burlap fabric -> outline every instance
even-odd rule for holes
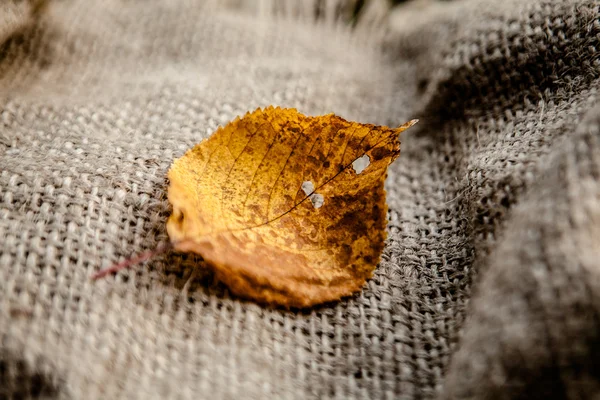
[[[409,2],[390,13],[373,3],[352,31],[336,2],[309,2],[69,1],[31,2],[6,0],[0,4],[0,346],[0,398],[132,399],[265,398],[599,398],[600,389],[600,110],[598,106],[600,67],[600,5],[592,0]],[[88,278],[94,271],[166,241],[166,172],[173,159],[240,113],[270,104],[295,107],[309,116],[331,112],[356,121],[395,125],[417,117],[422,121],[403,136],[401,157],[391,166],[388,180],[389,236],[381,264],[362,292],[341,302],[301,312],[265,308],[230,296],[209,274],[200,274],[185,293],[181,288],[198,260],[193,256],[165,254],[139,267],[93,283]]]

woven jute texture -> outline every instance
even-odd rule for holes
[[[0,8],[0,398],[118,399],[421,398],[599,398],[600,386],[600,5],[595,0],[409,1],[389,11],[383,3],[368,1],[358,23],[348,17],[353,5],[330,1],[28,1],[4,0]],[[333,112],[349,120],[395,126],[417,117],[421,122],[402,135],[402,154],[390,168],[386,184],[389,208],[388,241],[374,277],[353,297],[303,312],[266,308],[231,296],[210,274],[201,270],[185,291],[182,286],[201,260],[194,256],[170,253],[97,282],[89,279],[94,272],[166,241],[166,171],[175,158],[237,116],[267,105],[294,107],[308,116]]]

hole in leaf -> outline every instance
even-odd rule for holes
[[[314,190],[314,184],[311,182],[313,181],[304,181],[301,187],[304,192],[307,196],[312,194]]]
[[[319,194],[314,194],[310,196],[310,199],[315,209],[316,208],[320,208],[324,203],[324,199],[323,195]]]
[[[365,155],[362,156],[356,159],[352,164],[352,166],[356,174],[359,174],[365,170],[370,164],[370,160],[369,156],[365,154]]]
[[[311,202],[315,209],[316,208],[320,208],[324,203],[324,199],[323,195],[314,192],[315,189],[313,184],[312,181],[304,181],[301,187],[304,192],[307,196],[309,196]]]

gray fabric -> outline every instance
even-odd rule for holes
[[[600,109],[598,105],[600,69],[600,6],[594,0],[408,2],[388,14],[375,3],[353,33],[346,29],[335,2],[322,2],[317,21],[312,2],[159,2],[62,0],[40,6],[17,0],[0,6],[0,163],[0,398],[146,399],[159,398],[544,398],[548,397],[589,398],[600,396]],[[198,261],[193,255],[166,254],[138,267],[97,282],[88,279],[94,271],[166,241],[166,172],[173,159],[239,114],[270,104],[295,107],[309,116],[331,112],[356,121],[393,125],[418,117],[422,122],[402,136],[402,155],[390,168],[388,180],[389,236],[381,264],[361,294],[302,313],[266,308],[230,296],[209,274],[200,274],[185,293],[181,288]]]

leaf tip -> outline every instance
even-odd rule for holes
[[[413,119],[397,127],[395,130],[398,133],[400,133],[410,128],[419,122],[419,119]]]
[[[413,119],[405,123],[398,128],[405,130],[413,126],[419,122],[419,119]]]

